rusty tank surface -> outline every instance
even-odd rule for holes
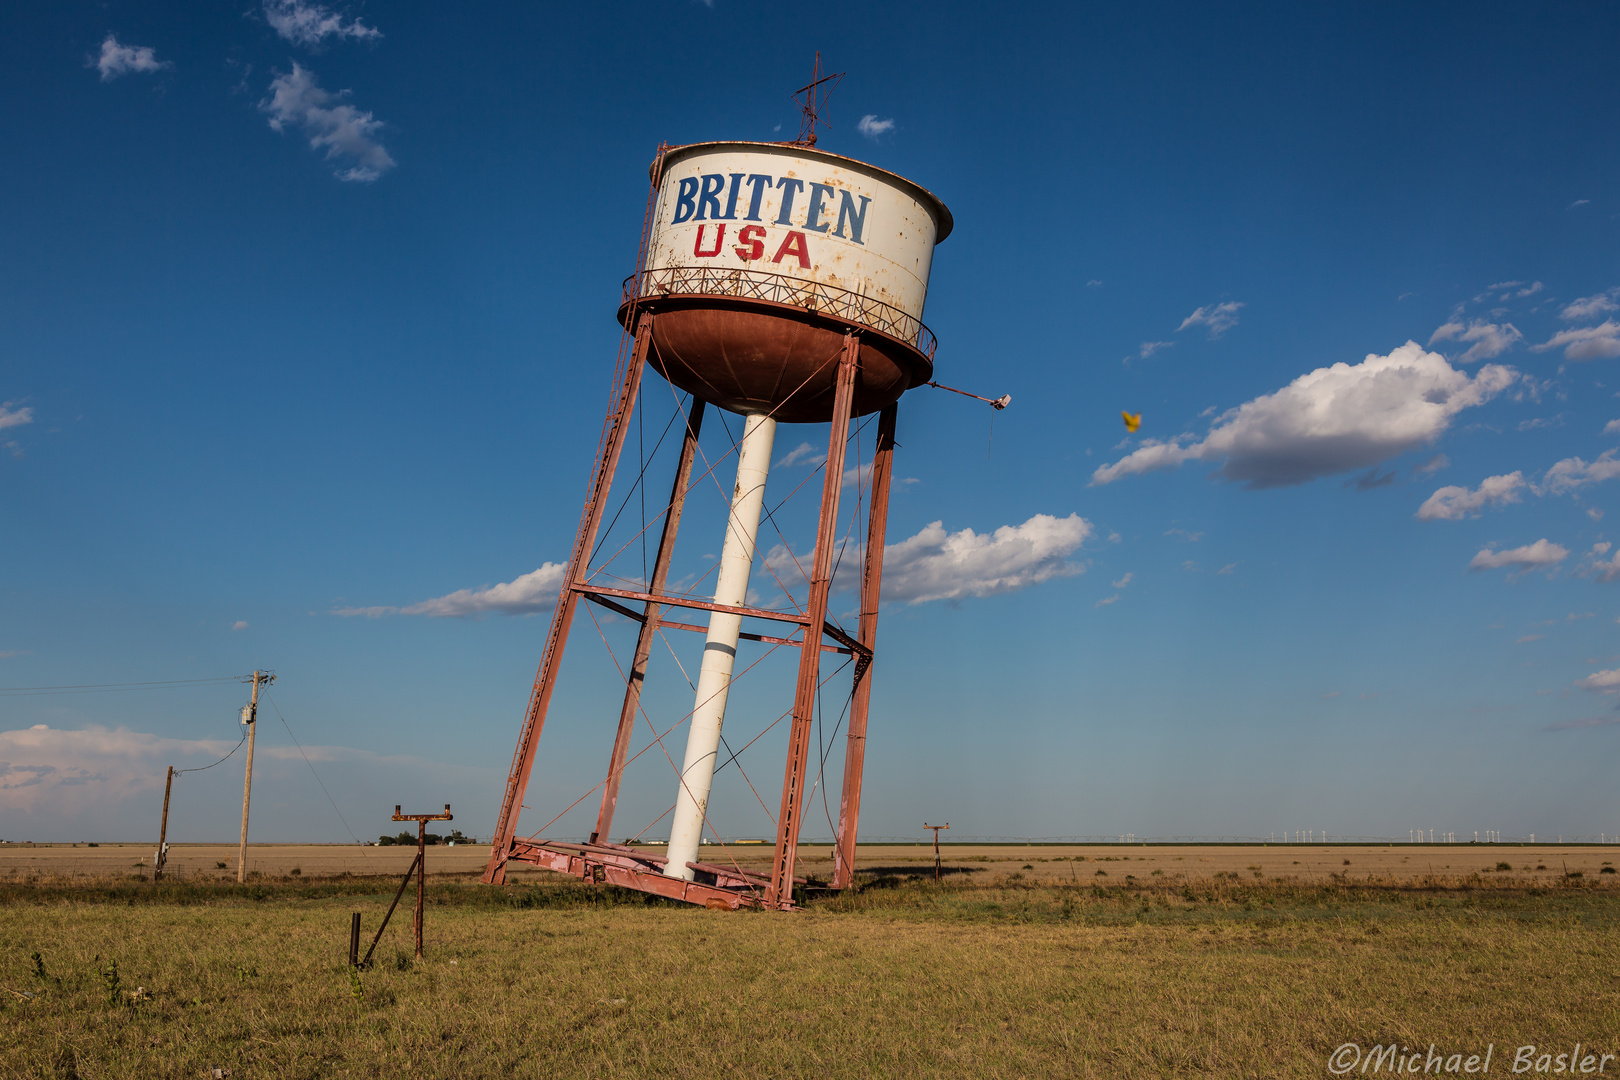
[[[921,320],[934,248],[952,229],[951,213],[938,198],[909,180],[866,163],[796,144],[713,142],[673,148],[654,163],[652,179],[658,193],[644,270],[626,281],[619,314],[622,323],[636,307],[656,314],[648,362],[674,385],[728,411],[797,423],[829,421],[837,370],[846,332],[857,331],[861,340],[853,403],[856,416],[876,412],[932,378],[935,341]]]

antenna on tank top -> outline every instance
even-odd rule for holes
[[[819,108],[824,107],[827,96],[844,76],[844,72],[820,76],[820,54],[818,49],[816,53],[811,82],[794,93],[795,100],[799,102],[803,116],[799,135],[790,145],[814,147],[817,141],[815,128],[819,122],[824,128],[831,125],[819,117]]]

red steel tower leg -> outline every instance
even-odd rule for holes
[[[804,800],[804,790],[819,677],[819,665],[834,551],[837,541],[838,509],[854,383],[858,365],[859,337],[852,333],[846,334],[838,371],[819,522],[810,582],[807,622],[804,629],[772,873],[765,900],[765,907],[785,908],[791,906],[793,875]]]
[[[660,625],[661,605],[650,601],[645,604],[645,613],[627,680],[627,685],[596,826],[590,837],[592,845],[609,837],[627,753],[634,730],[645,675],[654,639]],[[681,518],[705,407],[702,399],[694,399],[688,419],[683,443],[648,590],[654,596],[664,593],[673,550]]]
[[[849,722],[838,835],[835,842],[833,888],[848,888],[853,882],[871,682],[871,666],[876,656],[857,656]],[[858,639],[869,651],[874,650],[879,607],[897,408],[891,403],[880,415],[877,443],[871,473],[870,512],[863,573]]]
[[[555,608],[553,620],[531,695],[507,784],[483,881],[496,884],[504,882],[506,865],[526,789],[566,641],[579,598],[573,587],[583,576],[605,508],[606,500],[636,402],[652,333],[653,315],[643,312],[638,321],[635,341],[603,437],[590,490],[583,510],[581,523]]]

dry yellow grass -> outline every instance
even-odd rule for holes
[[[1620,892],[1609,877],[1544,882],[1503,874],[1366,885],[1207,875],[1186,879],[1033,884],[1021,862],[941,886],[914,881],[821,903],[801,915],[712,912],[559,881],[494,889],[443,879],[433,886],[426,962],[408,962],[408,918],[394,924],[356,992],[344,963],[348,913],[359,909],[373,930],[392,891],[383,880],[310,881],[252,887],[175,884],[154,904],[152,886],[124,881],[0,885],[0,987],[0,1075],[197,1077],[218,1066],[234,1076],[971,1076],[975,1077],[1324,1076],[1327,1056],[1344,1041],[1436,1047],[1441,1056],[1496,1049],[1492,1072],[1509,1072],[1504,1050],[1524,1044],[1620,1048]],[[107,988],[111,962],[118,963],[118,1001]]]

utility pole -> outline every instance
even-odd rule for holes
[[[154,870],[153,879],[154,883],[161,880],[167,852],[166,831],[172,785],[175,770],[172,765],[168,767],[160,830],[160,839],[154,860]]]
[[[924,824],[923,828],[934,830],[935,878],[937,882],[941,879],[941,866],[939,844],[939,833],[941,829],[950,829],[948,822],[943,825],[934,825]]]
[[[248,746],[245,773],[238,869],[238,883],[245,882],[250,799],[256,732],[256,708],[261,684],[268,685],[276,678],[272,673],[255,670],[252,677],[252,693],[250,703],[242,708],[241,715],[242,721],[248,728]]]
[[[444,813],[403,815],[400,811],[400,806],[396,805],[392,821],[414,820],[418,823],[419,831],[418,853],[414,866],[417,873],[418,893],[414,924],[415,950],[415,959],[420,961],[423,956],[424,907],[425,901],[425,828],[427,821],[453,821],[450,804],[444,804]],[[409,881],[410,871],[404,880]]]

